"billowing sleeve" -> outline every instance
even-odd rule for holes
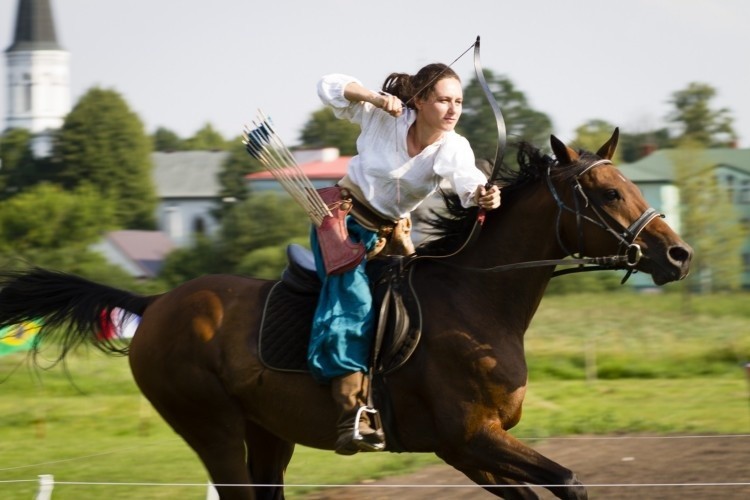
[[[350,83],[354,82],[361,85],[361,83],[357,78],[342,74],[330,74],[321,78],[317,86],[318,95],[322,102],[327,106],[331,107],[336,117],[346,119],[355,123],[361,123],[363,108],[363,103],[348,101],[344,96],[345,87]]]
[[[457,133],[448,138],[437,154],[433,168],[436,175],[448,181],[455,192],[459,197],[464,208],[477,205],[474,196],[478,186],[487,184],[487,177],[476,167],[474,153],[466,139]]]

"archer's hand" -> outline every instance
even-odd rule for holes
[[[500,189],[495,184],[489,188],[491,189],[486,189],[485,186],[479,186],[475,195],[475,200],[478,206],[487,210],[492,210],[498,208],[501,203],[501,196]]]
[[[378,97],[379,97],[378,102],[374,103],[376,106],[385,111],[392,116],[397,117],[401,115],[403,108],[403,104],[401,100],[397,97],[389,94],[384,93],[380,93]]]

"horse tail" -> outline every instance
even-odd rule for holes
[[[136,315],[141,316],[156,296],[143,296],[101,284],[70,274],[37,268],[24,271],[8,271],[0,273],[0,329],[28,322],[40,322],[41,326],[33,341],[32,352],[36,355],[42,342],[54,338],[60,346],[58,360],[62,360],[69,351],[82,344],[90,344],[106,353],[116,355],[128,355],[128,346],[105,334],[103,330],[108,326],[112,326],[110,321],[112,309],[119,308],[125,312],[125,316]]]

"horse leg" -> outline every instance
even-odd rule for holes
[[[485,489],[494,495],[507,500],[536,500],[540,498],[533,490],[523,483],[488,473],[484,471],[468,470],[459,470],[463,473],[470,479],[480,485],[486,485]]]
[[[543,485],[561,485],[559,486],[544,486],[559,498],[567,500],[584,500],[588,498],[586,490],[573,473],[568,469],[545,457],[514,438],[504,430],[498,429],[499,425],[487,425],[467,442],[448,451],[437,453],[441,458],[460,471],[486,471],[486,474],[476,473],[468,477],[474,480],[486,481],[493,478],[490,484],[498,478],[506,478],[505,481]]]
[[[286,468],[292,457],[295,445],[278,437],[251,421],[246,421],[247,466],[250,476],[256,484],[279,485],[270,487],[254,487],[256,500],[281,500],[285,499],[283,485]]]
[[[200,369],[176,367],[163,373],[148,362],[149,351],[131,351],[130,362],[135,379],[143,393],[162,417],[188,444],[197,454],[203,463],[222,500],[254,500],[254,495],[251,487],[227,486],[220,485],[250,485],[252,481],[247,468],[245,453],[245,418],[239,405],[230,397],[214,374]]]

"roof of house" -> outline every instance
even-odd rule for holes
[[[636,162],[619,165],[622,171],[632,182],[671,182],[674,178],[673,162],[678,151],[673,149],[658,150]],[[721,166],[734,168],[750,174],[750,149],[722,148],[700,150],[701,157],[695,160],[713,167]]]
[[[128,258],[144,270],[146,275],[152,277],[157,275],[165,258],[175,247],[167,235],[159,231],[129,230],[120,230],[107,233],[105,237],[110,243],[116,247]]]
[[[13,42],[6,52],[41,50],[63,50],[57,41],[50,0],[19,0],[18,4],[14,38]]]
[[[303,173],[311,180],[328,179],[333,179],[337,180],[341,178],[346,174],[349,162],[352,157],[348,156],[342,156],[330,161],[318,161],[306,163],[299,166]],[[250,174],[246,176],[247,181],[266,180],[271,180],[275,178],[269,171],[263,171]],[[281,172],[292,174],[292,169],[285,169]]]
[[[225,151],[180,151],[171,153],[159,152],[151,153],[154,167],[154,180],[159,198],[214,198],[218,196],[221,190],[218,176],[226,159],[230,153]]]

